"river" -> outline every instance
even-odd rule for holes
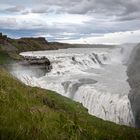
[[[133,48],[133,45],[121,45],[114,48],[82,48],[68,49],[64,49],[49,51],[24,52],[19,55],[26,56],[32,56],[38,58],[43,56],[47,57],[50,61],[52,65],[52,70],[44,75],[37,76],[35,73],[36,71],[40,72],[38,68],[33,69],[22,66],[13,66],[11,73],[27,85],[40,87],[46,89],[52,90],[75,101],[82,103],[84,107],[86,107],[91,115],[123,125],[135,126],[135,122],[131,105],[130,101],[128,97],[130,89],[129,83],[127,81],[128,77],[127,76],[127,66],[129,59],[130,54]]]

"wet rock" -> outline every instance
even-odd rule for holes
[[[139,128],[140,128],[140,43],[137,47],[136,46],[132,52],[130,62],[128,67],[127,72],[129,78],[128,81],[130,85],[131,89],[130,94],[129,92],[129,97],[133,113],[135,120],[135,126]]]
[[[83,79],[79,79],[79,83],[80,82],[84,84],[93,84],[97,83],[97,81],[93,79],[85,78],[81,78]]]
[[[52,67],[51,63],[49,59],[45,57],[41,57],[39,58],[30,56],[26,56],[24,57],[25,63],[27,63],[31,65],[44,65],[46,70],[48,71],[46,72],[50,72],[52,68]]]

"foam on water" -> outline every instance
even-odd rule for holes
[[[126,72],[127,68],[125,64],[127,63],[130,52],[132,49],[132,45],[128,46],[123,46],[117,47],[113,49],[107,48],[86,48],[59,50],[53,51],[49,51],[29,52],[21,53],[22,56],[33,56],[38,57],[45,56],[51,61],[53,69],[48,73],[46,75],[39,78],[30,75],[30,73],[25,73],[24,69],[20,70],[16,67],[12,72],[15,76],[28,85],[35,86],[56,91],[62,95],[70,98],[83,104],[87,108],[89,113],[103,119],[112,121],[116,123],[125,125],[134,126],[134,119],[129,99],[128,98],[128,94],[130,89],[129,85],[126,80],[127,80],[127,76]]]

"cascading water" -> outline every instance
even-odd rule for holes
[[[128,57],[133,47],[131,44],[128,48],[124,47],[108,48],[86,48],[58,50],[54,51],[49,51],[29,52],[21,53],[22,56],[30,56],[39,57],[44,56],[48,58],[51,62],[52,66],[52,70],[44,76],[38,78],[32,75],[32,77],[27,71],[26,75],[24,69],[18,71],[18,67],[14,68],[12,72],[15,76],[28,85],[35,86],[56,91],[64,96],[68,97],[83,104],[88,110],[90,114],[94,115],[105,120],[109,120],[119,124],[134,126],[134,119],[132,111],[130,102],[128,98],[128,94],[130,89],[129,85],[127,82],[127,72],[126,74]]]

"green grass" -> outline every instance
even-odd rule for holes
[[[39,43],[38,40],[32,39],[20,39],[18,40],[12,40],[10,43],[17,48],[18,52],[28,51],[39,50],[44,50],[45,48],[44,43],[43,45],[40,41]],[[19,43],[20,40],[22,43]]]
[[[9,61],[10,59],[9,55],[5,52],[1,51],[0,52],[0,65],[5,63]]]
[[[34,88],[26,86],[14,78],[4,70],[0,70],[0,139],[3,140],[63,140],[133,140],[140,140],[140,130],[123,126],[117,125],[113,123],[99,119],[88,114],[86,109],[82,105],[71,100],[61,96],[54,92],[38,88]]]

